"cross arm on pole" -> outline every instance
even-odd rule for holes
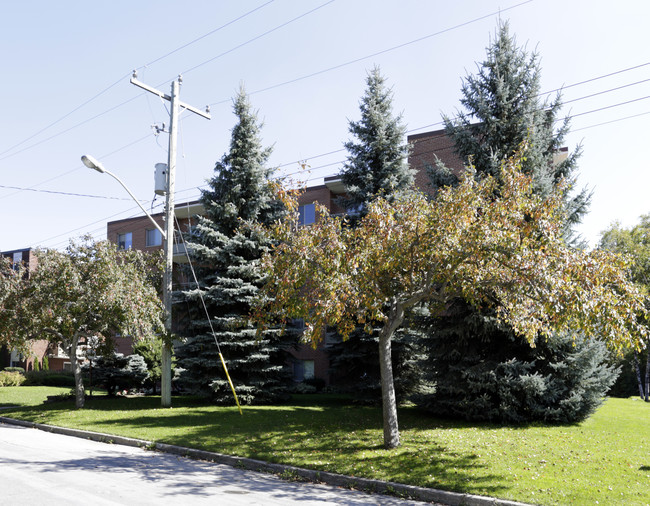
[[[169,95],[162,92],[146,84],[141,82],[136,78],[131,78],[130,81],[133,84],[149,92],[162,98],[163,99],[171,102],[171,98]],[[206,111],[201,111],[201,110],[183,102],[179,101],[178,103],[179,107],[183,108],[192,112],[207,119],[211,119],[210,113]]]

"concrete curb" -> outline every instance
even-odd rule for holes
[[[207,451],[108,434],[36,423],[0,416],[0,423],[15,425],[102,442],[159,451],[198,460],[208,461],[248,470],[268,473],[312,482],[382,494],[407,497],[418,500],[443,504],[450,506],[531,506],[524,503],[468,494],[464,494],[377,480],[347,476],[333,473],[304,469],[291,466],[271,463],[248,458],[231,456]]]

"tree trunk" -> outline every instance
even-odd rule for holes
[[[642,400],[645,400],[644,387],[641,374],[639,360],[639,353],[635,349],[634,354],[634,363],[637,379],[639,391],[640,396]]]
[[[81,368],[76,355],[79,335],[75,334],[69,347],[68,351],[71,362],[71,366],[74,374],[75,384],[75,408],[83,408],[85,403],[85,393],[81,371]]]
[[[381,330],[379,337],[379,355],[381,379],[383,420],[384,446],[388,449],[397,448],[400,444],[400,439],[398,423],[396,398],[395,394],[391,350],[391,339],[394,332],[401,325],[404,315],[404,311],[401,305],[394,303],[390,311],[389,319]]]

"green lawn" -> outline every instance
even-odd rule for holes
[[[0,387],[0,407],[17,406],[33,406],[41,404],[45,401],[48,396],[55,396],[69,393],[72,390],[68,387],[55,387],[33,386],[24,386],[20,387]],[[1,410],[4,412],[7,410]]]
[[[159,409],[159,398],[114,399],[98,398],[88,402],[87,409],[77,410],[68,402],[4,411],[4,415],[45,423],[128,436],[320,470],[541,504],[650,504],[650,404],[634,399],[609,399],[595,415],[581,424],[558,426],[541,425],[518,427],[453,422],[433,418],[411,407],[399,410],[403,446],[395,450],[385,450],[382,446],[381,412],[379,408],[354,406],[336,397],[299,396],[290,405],[275,407],[245,407],[242,417],[235,408],[202,405],[185,398],[174,398],[173,409]],[[27,387],[0,388],[0,404],[11,389],[19,390]]]

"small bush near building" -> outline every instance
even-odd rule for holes
[[[41,370],[39,371],[31,371],[26,374],[26,380],[25,385],[30,386],[43,386],[66,387],[74,388],[74,376],[72,372]]]
[[[0,387],[14,386],[18,386],[22,385],[25,381],[25,376],[21,372],[15,371],[10,371],[4,370],[0,372]]]
[[[126,357],[122,354],[117,353],[110,356],[104,357],[100,356],[94,362],[92,370],[93,384],[96,386],[101,386],[105,388],[109,396],[115,395],[118,390],[128,390],[134,388],[140,388],[148,377],[147,366],[142,356],[138,355],[130,355]],[[87,363],[82,369],[87,376],[91,371]]]
[[[25,373],[25,369],[21,367],[7,367],[3,369],[3,371],[10,372],[17,372],[23,374]]]

